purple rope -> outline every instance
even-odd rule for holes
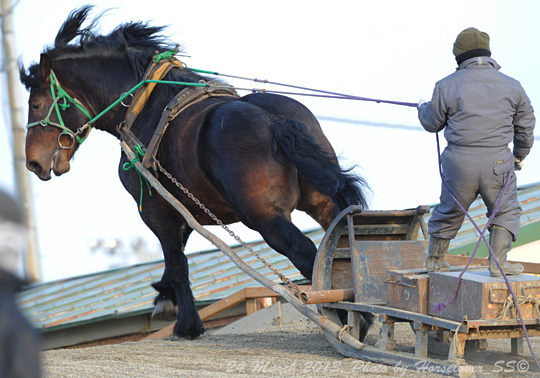
[[[251,89],[252,92],[257,93],[276,93],[294,95],[299,95],[317,97],[325,97],[366,101],[412,107],[418,108],[418,103],[404,102],[370,98],[351,95],[305,87],[270,81],[265,79],[263,80],[259,79],[220,73],[213,71],[200,70],[195,68],[185,67],[186,69],[213,75],[226,77],[257,82],[258,83],[270,84],[274,85],[321,93],[330,96],[319,96],[301,93],[281,92],[263,89]],[[247,90],[249,89],[236,88],[240,90]]]
[[[385,103],[397,105],[413,107],[417,107],[419,105],[416,103],[412,103],[395,101],[371,99],[363,97],[341,94],[330,94],[333,92],[328,92],[320,90],[305,88],[309,90],[322,93],[324,94],[313,94],[297,92],[280,91],[274,90],[270,90],[262,88],[254,88],[250,89],[246,88],[234,88],[237,90],[243,90],[250,91],[253,93],[269,93],[287,95],[291,95],[313,97],[325,98],[342,99],[348,100],[369,101],[380,103]],[[289,86],[288,84],[283,86]]]
[[[255,78],[254,81],[257,82],[264,83],[292,88],[309,91],[321,93],[334,96],[337,96],[337,98],[350,99],[380,103],[383,103],[418,108],[418,103],[405,102],[388,100],[378,99],[363,97],[352,95],[344,94],[337,92],[328,91],[299,86],[269,81],[267,80],[260,80]]]
[[[479,240],[472,255],[460,274],[453,294],[447,301],[434,305],[433,311],[438,314],[454,300],[457,294],[463,275],[468,268],[472,261],[482,240],[486,243],[490,255],[495,262],[503,277],[511,295],[520,320],[520,322],[532,356],[538,368],[540,369],[540,365],[534,352],[531,343],[516,296],[511,287],[510,283],[499,262],[494,254],[490,245],[487,241],[484,235],[490,224],[499,210],[503,198],[508,186],[512,172],[512,169],[508,172],[505,184],[502,190],[496,206],[482,231],[470,215],[464,208],[452,192],[446,183],[443,176],[440,155],[440,145],[438,132],[436,134],[437,147],[439,166],[439,171],[442,182],[445,188],[459,207],[467,217],[480,234]]]

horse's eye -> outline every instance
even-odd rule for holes
[[[31,103],[30,106],[32,110],[36,111],[40,109],[41,107],[41,103],[39,102],[35,102],[37,103]]]

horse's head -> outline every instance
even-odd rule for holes
[[[20,74],[21,80],[30,92],[29,101],[29,110],[26,141],[26,158],[27,168],[34,173],[42,180],[50,180],[52,171],[58,176],[69,171],[70,167],[70,160],[90,130],[87,124],[90,116],[87,110],[75,99],[69,94],[70,90],[66,87],[62,87],[53,70],[51,59],[47,55],[41,54],[40,64],[30,67],[29,73],[22,69]]]
[[[120,25],[107,35],[98,34],[95,30],[99,17],[92,21],[88,27],[82,28],[92,7],[84,6],[71,12],[59,31],[52,46],[46,48],[41,56],[40,62],[31,66],[28,70],[20,68],[20,80],[30,92],[26,145],[27,168],[43,180],[50,180],[52,171],[58,176],[69,171],[71,158],[89,133],[91,125],[117,136],[116,126],[124,119],[126,112],[124,107],[106,108],[116,100],[121,93],[125,94],[142,78],[156,51],[169,51],[171,44],[159,33],[164,27],[151,27],[139,22],[133,22]]]

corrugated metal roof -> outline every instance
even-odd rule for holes
[[[156,293],[150,284],[161,279],[164,267],[163,260],[125,267],[98,273],[30,286],[21,293],[18,298],[21,308],[33,325],[45,331],[51,331],[112,318],[120,318],[153,311],[153,299]],[[191,285],[196,301],[201,304],[218,300],[246,287],[260,285],[237,267],[219,250],[212,250],[188,255]],[[519,188],[518,194],[523,211],[522,221],[523,227],[540,225],[540,183]],[[274,251],[263,241],[249,243],[253,249],[292,280],[304,279],[288,259]],[[457,237],[451,244],[451,251],[473,250],[479,235],[467,219]],[[235,252],[256,270],[277,282],[279,279],[251,254],[242,248],[234,247]],[[470,208],[471,215],[482,229],[486,222],[485,208],[479,197]],[[321,228],[305,233],[318,246],[324,234]],[[536,233],[533,240],[539,240],[540,233]],[[429,218],[430,214],[426,214],[426,222]]]
[[[149,284],[161,279],[164,267],[163,260],[134,265],[98,273],[29,286],[18,296],[19,305],[31,323],[45,332],[111,318],[119,318],[140,313],[152,312],[153,301],[157,293]],[[230,295],[243,288],[261,285],[236,267],[220,250],[212,250],[188,255],[192,291],[198,304],[215,301]],[[298,281],[305,279],[288,259],[270,248],[264,241],[250,242],[250,247],[290,279]],[[233,247],[236,253],[253,268],[278,283],[279,279],[248,251],[240,247]],[[307,233],[308,237],[318,244],[324,234],[321,229]]]

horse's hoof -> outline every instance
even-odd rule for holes
[[[177,316],[177,308],[170,299],[164,299],[166,300],[161,300],[156,303],[152,315],[152,319],[158,321],[167,321],[167,322],[176,320]]]
[[[165,340],[172,341],[181,341],[182,339],[182,338],[175,335],[170,335],[172,336],[168,336],[164,338]]]
[[[167,338],[167,339],[172,341],[189,340],[197,340],[202,338],[203,336],[204,338],[204,334],[187,334],[183,336],[173,335]]]
[[[195,340],[200,338],[205,332],[204,326],[200,322],[196,322],[195,321],[196,325],[189,328],[181,326],[183,325],[177,322],[173,329],[173,335],[176,337],[189,340]]]

